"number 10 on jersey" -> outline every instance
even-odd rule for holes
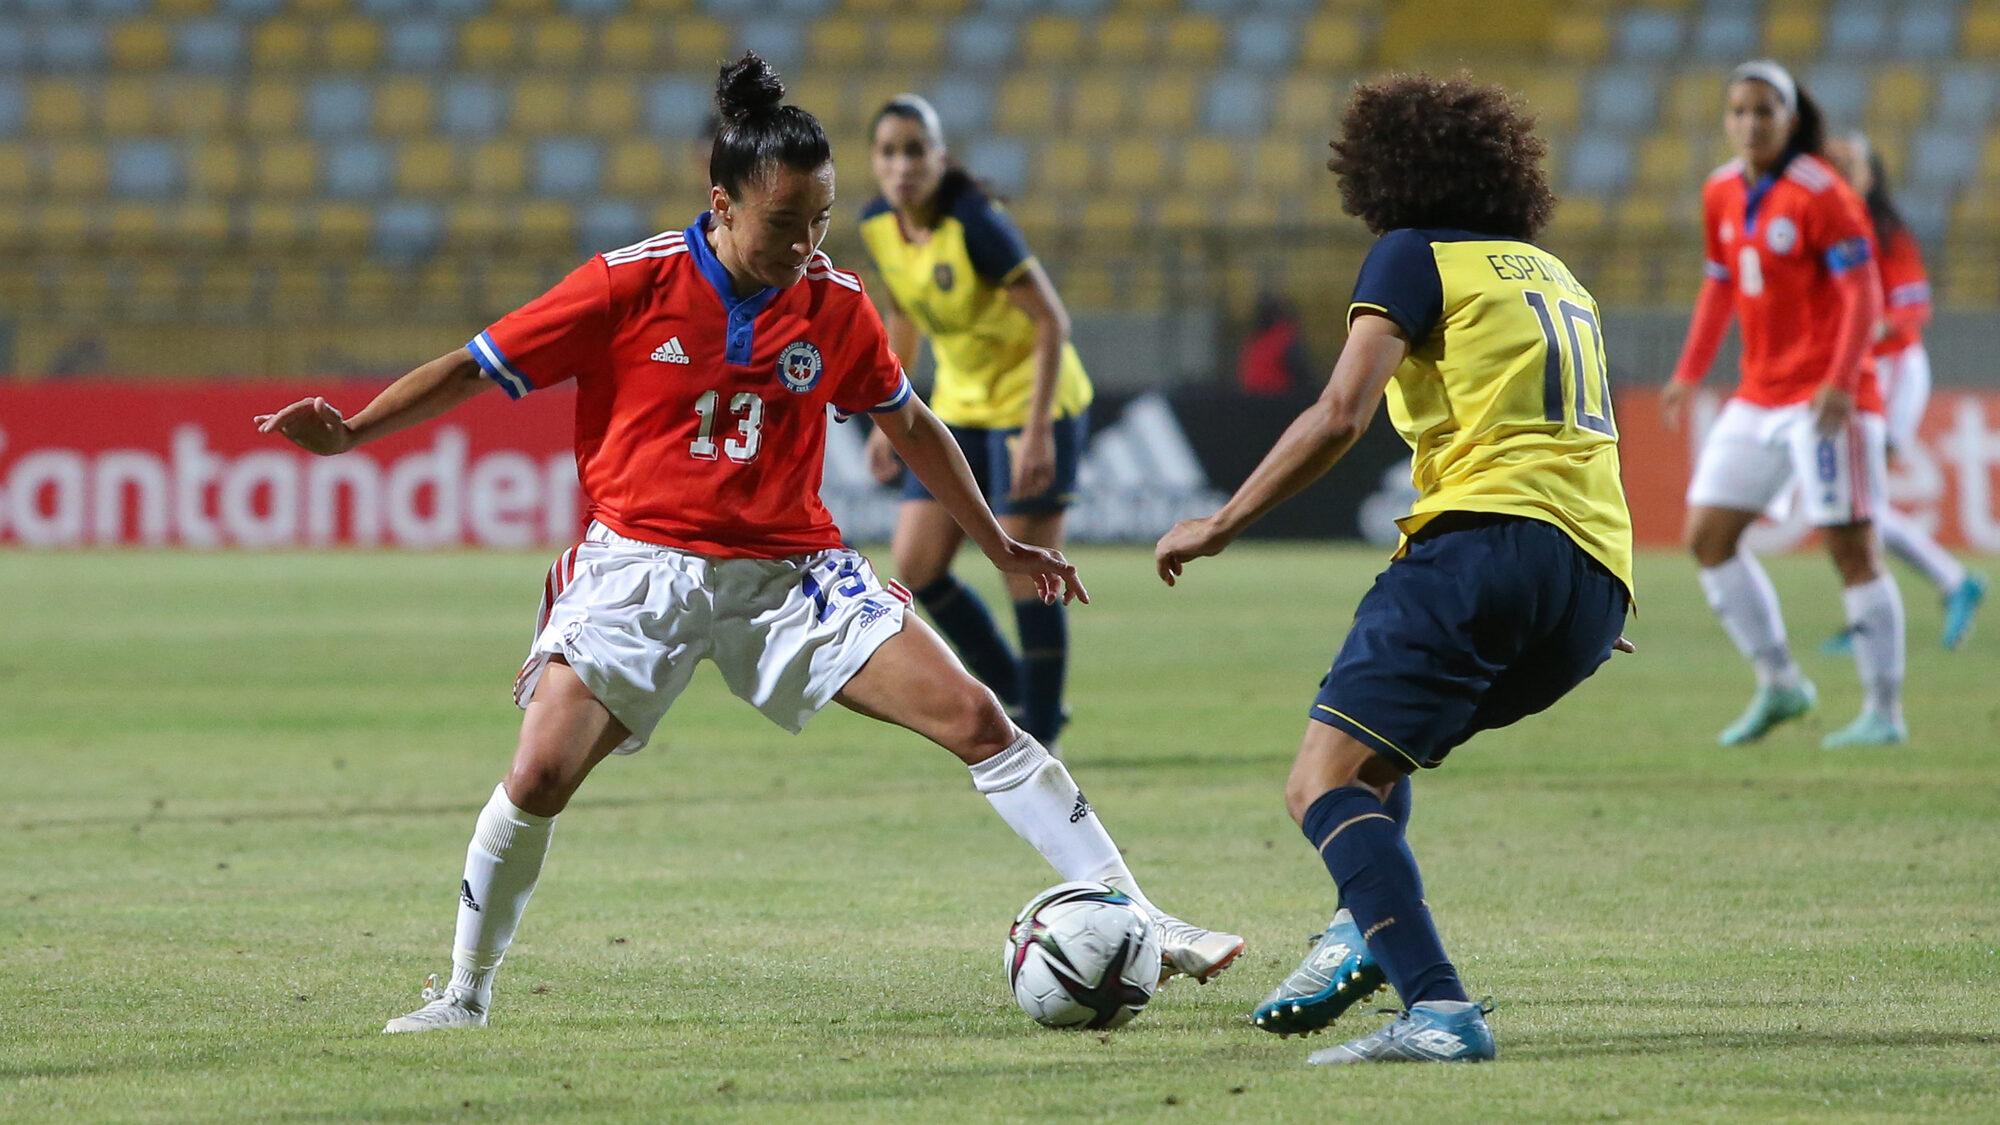
[[[1531,289],[1522,295],[1537,317],[1545,339],[1544,391],[1545,421],[1564,422],[1615,438],[1608,368],[1601,329],[1592,310],[1560,298],[1552,311],[1547,295]],[[1589,355],[1585,355],[1584,334],[1579,332],[1579,324],[1588,329]],[[1591,412],[1589,398],[1594,397],[1601,413]],[[1565,395],[1565,373],[1573,393]]]
[[[690,444],[690,455],[696,459],[715,460],[719,452],[736,463],[748,463],[756,457],[760,446],[764,404],[758,396],[749,392],[740,392],[732,396],[729,402],[729,412],[736,424],[736,432],[718,445],[713,436],[720,398],[719,392],[710,390],[703,393],[695,402],[695,410],[700,420],[698,435]]]

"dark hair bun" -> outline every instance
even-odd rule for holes
[[[753,115],[774,110],[782,104],[785,88],[776,71],[756,53],[746,51],[739,59],[722,67],[716,88],[716,105],[722,121],[732,125],[741,124]]]

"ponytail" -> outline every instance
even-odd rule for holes
[[[711,148],[710,169],[711,183],[722,188],[733,200],[741,197],[743,186],[759,181],[778,166],[801,172],[815,171],[831,160],[830,143],[814,115],[794,105],[783,104],[785,88],[774,69],[755,52],[746,52],[741,58],[720,68],[715,97],[719,122]]]
[[[1827,136],[1824,112],[1803,86],[1797,88],[1797,100],[1793,129],[1785,147],[1786,156],[1802,154],[1823,155]]]

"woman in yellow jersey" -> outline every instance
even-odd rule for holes
[[[1439,940],[1405,836],[1413,769],[1436,766],[1470,736],[1544,710],[1594,672],[1618,646],[1630,598],[1632,544],[1596,302],[1559,259],[1531,242],[1554,209],[1532,123],[1499,87],[1399,74],[1355,90],[1332,161],[1345,207],[1379,237],[1361,268],[1349,308],[1349,337],[1321,399],[1296,420],[1232,499],[1211,517],[1178,523],[1156,546],[1158,573],[1171,586],[1190,560],[1219,553],[1254,520],[1319,477],[1351,447],[1387,395],[1390,418],[1412,449],[1418,499],[1400,524],[1407,540],[1361,602],[1332,669],[1322,681],[1286,789],[1286,804],[1338,886],[1340,907],[1311,955],[1252,1012],[1256,1026],[1279,1034],[1312,1033],[1388,981],[1409,1010],[1380,1031],[1311,1055],[1314,1064],[1383,1060],[1480,1061],[1496,1054],[1482,1005],[1472,1004]]]
[[[1067,313],[1049,278],[1003,210],[948,155],[937,113],[924,98],[905,93],[879,110],[872,127],[872,169],[882,192],[862,214],[861,233],[889,295],[885,316],[893,351],[912,367],[922,337],[931,341],[936,373],[928,404],[956,437],[991,505],[1009,534],[1034,545],[1057,547],[1063,542],[1064,514],[1074,498],[1093,390],[1070,339]],[[1022,727],[1052,749],[1064,719],[1063,692],[1068,646],[1064,607],[1042,603],[1030,585],[1009,581],[1022,652],[1018,660],[978,596],[949,572],[963,532],[915,478],[907,475],[892,548],[897,574],[978,676],[1014,711]],[[885,484],[899,471],[887,441],[878,433],[870,444],[871,467]]]

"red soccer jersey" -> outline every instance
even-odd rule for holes
[[[1708,276],[1731,284],[1742,343],[1741,380],[1735,395],[1759,406],[1778,407],[1808,400],[1832,378],[1840,307],[1830,279],[1849,270],[1867,267],[1873,255],[1869,221],[1860,199],[1823,159],[1804,153],[1791,159],[1777,175],[1746,183],[1741,161],[1733,161],[1711,174],[1703,189],[1703,202]],[[1874,377],[1861,378],[1855,402],[1858,408],[1879,413],[1883,407]]]
[[[844,414],[899,409],[912,393],[877,312],[856,276],[835,268],[817,251],[802,281],[784,290],[767,289],[740,299],[706,241],[706,213],[692,226],[594,257],[541,297],[502,318],[467,345],[482,369],[513,398],[572,378],[579,384],[574,429],[579,478],[591,516],[619,534],[706,555],[729,558],[779,558],[839,547],[842,537],[819,496],[829,405]]]
[[[1879,270],[1885,298],[1885,321],[1888,327],[1871,351],[1876,356],[1894,354],[1920,342],[1921,327],[1929,320],[1931,312],[1931,290],[1916,240],[1905,227],[1878,242],[1880,250]]]

